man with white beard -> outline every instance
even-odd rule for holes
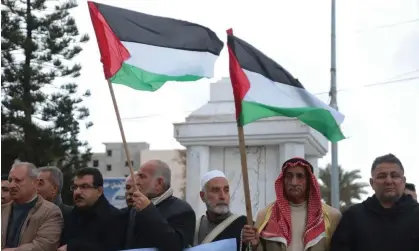
[[[246,222],[246,216],[232,214],[229,207],[230,201],[229,184],[224,173],[218,170],[212,170],[204,175],[201,180],[201,189],[200,196],[202,200],[206,205],[207,209],[206,214],[201,217],[197,222],[196,230],[194,238],[194,246],[224,239],[236,238],[237,242],[237,251],[244,251],[248,244],[241,243],[241,232]]]

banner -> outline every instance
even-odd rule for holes
[[[195,247],[185,249],[185,251],[237,251],[237,243],[235,238],[230,239],[222,240],[206,244],[199,245]],[[158,249],[154,248],[144,248],[142,249],[138,249],[122,250],[125,251],[158,251]]]
[[[120,209],[126,207],[125,194],[125,179],[127,179],[122,177],[120,178],[104,178],[104,195],[110,203],[111,204],[115,207]]]

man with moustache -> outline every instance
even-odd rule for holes
[[[213,170],[204,174],[201,180],[201,189],[200,196],[202,200],[206,205],[207,209],[206,214],[201,217],[197,222],[194,239],[194,246],[221,240],[226,239],[235,238],[237,242],[237,250],[246,250],[246,245],[242,245],[241,232],[247,221],[246,216],[232,214],[229,209],[230,199],[229,184],[224,173],[218,170]]]
[[[320,187],[314,174],[312,165],[307,161],[301,158],[291,158],[282,165],[282,170],[274,186],[276,194],[276,201],[260,211],[257,215],[255,227],[246,225],[243,230],[243,240],[252,244],[252,250],[263,251],[324,251],[329,249],[329,242],[342,214],[337,210],[323,203],[320,194]]]
[[[11,201],[10,194],[9,185],[8,176],[6,175],[2,175],[1,186],[1,203],[2,205],[10,202]]]
[[[195,213],[188,203],[180,199],[173,196],[173,190],[171,187],[171,171],[169,167],[165,162],[158,160],[151,160],[144,163],[140,168],[138,172],[138,187],[140,191],[133,191],[133,197],[135,212],[135,224],[132,238],[132,242],[127,248],[156,248],[160,251],[181,251],[192,245],[195,226]]]
[[[9,174],[9,181],[10,195],[13,202],[2,205],[1,212],[2,216],[1,221],[2,234],[1,245],[2,251],[56,251],[59,243],[63,222],[62,216],[59,208],[52,203],[45,200],[40,196],[37,196],[36,187],[37,189],[37,168],[31,163],[21,162],[13,165]]]
[[[38,174],[38,194],[42,196],[45,199],[55,204],[59,207],[61,211],[63,216],[67,215],[72,211],[72,207],[67,205],[63,203],[61,196],[61,192],[63,187],[63,175],[62,171],[58,168],[53,166],[49,166],[45,167],[38,168],[39,173]]]
[[[370,183],[374,191],[374,195],[361,203],[352,206],[345,211],[333,237],[331,243],[331,251],[370,251],[374,250],[387,251],[415,251],[419,250],[419,205],[411,196],[403,194],[405,187],[406,179],[404,175],[404,169],[400,160],[394,154],[388,154],[376,158],[372,165]]]
[[[116,231],[120,219],[119,216],[121,214],[119,210],[111,205],[105,197],[103,193],[103,177],[99,170],[95,168],[83,168],[76,171],[72,186],[73,196],[75,206],[71,213],[65,217],[63,233],[61,244],[63,245],[57,251],[112,251],[121,250],[121,241],[122,237],[120,231]]]

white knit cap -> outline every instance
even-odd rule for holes
[[[203,175],[201,179],[201,190],[203,190],[206,184],[211,180],[215,178],[226,178],[225,174],[221,171],[217,170],[212,170]]]

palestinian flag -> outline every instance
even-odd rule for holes
[[[113,83],[125,85],[138,90],[155,91],[168,81],[193,81],[203,78],[209,78],[213,77],[215,62],[223,47],[223,43],[211,29],[197,24],[168,18],[154,16],[89,1],[88,5],[99,48],[104,69],[105,77]]]
[[[230,75],[235,101],[237,123],[242,126],[257,120],[268,117],[279,116],[292,117],[298,119],[321,133],[332,142],[336,142],[345,138],[338,126],[344,121],[344,116],[336,110],[332,108],[307,91],[300,82],[296,79],[286,70],[253,46],[233,35],[231,29],[227,31],[228,35],[228,44],[230,67]]]

